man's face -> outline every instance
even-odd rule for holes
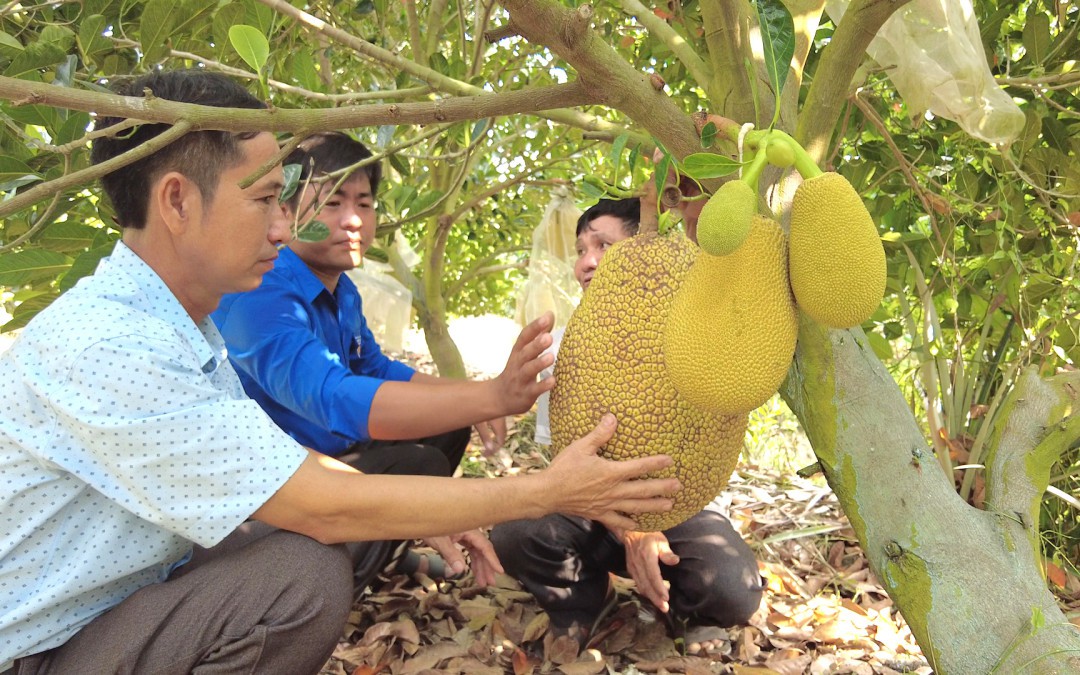
[[[329,228],[329,234],[325,239],[315,242],[295,241],[289,246],[310,268],[318,274],[335,276],[360,266],[364,255],[373,242],[376,229],[376,213],[369,179],[366,173],[358,170],[333,193],[335,181],[329,181],[321,185],[317,194],[310,186],[301,197],[298,206],[301,222],[313,219],[323,223]],[[328,197],[319,214],[312,216],[315,207]],[[291,223],[295,215],[287,209],[286,215]]]
[[[602,215],[590,221],[578,237],[576,243],[576,250],[578,257],[574,267],[574,275],[583,289],[587,288],[593,277],[601,258],[608,248],[615,243],[629,237],[625,230],[623,221],[619,218],[609,215]]]
[[[197,283],[211,296],[254,289],[260,284],[264,274],[271,270],[278,255],[276,246],[288,240],[289,230],[278,203],[283,183],[282,167],[277,166],[249,187],[241,189],[238,184],[253,173],[279,151],[272,134],[262,133],[241,143],[244,159],[221,173],[211,201],[200,200],[201,212],[190,230],[190,234],[176,245],[185,247],[184,255],[196,271]]]

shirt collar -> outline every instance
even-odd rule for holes
[[[309,302],[313,302],[322,292],[330,295],[328,289],[300,257],[291,249],[286,247],[279,253],[279,257],[275,264],[277,268],[288,272],[294,277],[303,296]]]
[[[111,255],[102,262],[104,273],[118,272],[127,276],[138,286],[147,302],[143,310],[173,327],[193,348],[202,365],[204,374],[212,374],[227,357],[227,351],[223,339],[209,316],[196,324],[176,297],[157,273],[122,241],[118,241]]]

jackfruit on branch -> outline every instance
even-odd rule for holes
[[[887,268],[884,250],[876,226],[858,194],[848,181],[838,173],[828,172],[805,180],[797,189],[792,202],[789,257],[791,286],[800,309],[817,322],[832,328],[846,329],[859,325],[868,319],[880,304],[885,290]]]
[[[776,392],[786,375],[794,354],[798,329],[798,315],[789,285],[787,239],[779,224],[764,216],[756,215],[745,242],[732,255],[714,256],[702,252],[693,264],[676,295],[664,329],[664,356],[668,375],[681,397],[702,410],[721,415],[745,414],[763,404]]]
[[[722,185],[708,200],[699,215],[697,230],[697,240],[702,251],[715,256],[728,255],[737,249],[744,241],[750,229],[752,220],[757,211],[758,199],[755,189],[744,180],[732,180]]]
[[[593,428],[605,412],[613,412],[619,421],[613,437],[600,451],[604,457],[621,460],[656,454],[669,454],[675,465],[655,475],[680,478],[683,488],[674,497],[674,508],[668,512],[635,515],[639,528],[651,531],[669,529],[701,511],[726,486],[743,446],[747,415],[712,415],[693,406],[678,393],[666,375],[663,351],[663,327],[673,298],[697,254],[697,247],[681,235],[664,236],[647,232],[615,244],[606,253],[581,302],[568,323],[555,367],[556,384],[549,399],[553,448],[560,450]]]

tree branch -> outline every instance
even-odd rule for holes
[[[855,72],[864,59],[867,47],[887,19],[910,0],[853,0],[838,25],[829,44],[824,48],[803,106],[804,110],[813,111],[813,114],[801,114],[798,119],[795,137],[818,163],[823,159],[836,126]]]
[[[986,463],[986,509],[1021,521],[1035,551],[1039,551],[1039,515],[1042,498],[1050,479],[1051,467],[1080,435],[1080,414],[1076,410],[1080,397],[1080,372],[1067,373],[1048,380],[1040,378],[1036,369],[1032,367],[1023,372],[997,418]]]
[[[468,282],[485,275],[516,269],[523,269],[527,267],[527,263],[523,261],[516,261],[518,262],[474,268],[461,275],[452,285],[445,290],[446,297],[453,297],[461,293]]]
[[[713,77],[700,83],[706,90],[713,112],[744,122],[754,121],[755,111],[752,87],[745,64],[752,61],[752,51],[750,43],[750,6],[746,0],[721,0],[717,2],[700,3],[706,47],[708,51]]]
[[[704,85],[712,80],[712,67],[698,56],[693,46],[667,23],[647,8],[638,0],[618,0],[624,12],[633,16],[652,34],[669,48],[672,52],[686,67],[691,75],[699,84]]]
[[[193,125],[188,120],[180,120],[171,128],[138,146],[109,160],[37,185],[0,204],[0,218],[4,218],[48,197],[61,193],[65,190],[91,182],[115,170],[135,162],[151,154],[173,142],[193,129]]]
[[[511,24],[529,43],[544,45],[564,59],[576,69],[580,79],[593,89],[606,105],[617,108],[662,141],[669,151],[680,158],[701,149],[697,134],[688,116],[668,97],[654,87],[649,76],[630,65],[599,35],[583,24],[583,15],[553,0],[502,0],[502,5],[511,13]]]
[[[257,0],[282,14],[372,59],[424,81],[441,91],[459,96],[490,95],[487,90],[449,77],[400,56],[337,28],[314,16],[294,7],[286,0]],[[584,129],[596,130],[615,126],[599,118],[576,111],[566,110],[554,110],[540,116],[553,121]],[[549,107],[518,111],[523,112],[534,112],[538,110],[552,110]],[[568,103],[559,107],[572,107],[586,103]],[[480,115],[475,118],[487,116]]]

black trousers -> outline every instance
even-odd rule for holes
[[[590,628],[602,610],[608,589],[608,573],[627,576],[625,549],[617,538],[599,522],[556,514],[536,520],[518,520],[495,526],[489,537],[506,571],[520,581],[535,596],[556,629]],[[670,584],[670,606],[675,618],[697,624],[728,626],[745,623],[758,608],[763,589],[756,561],[751,550],[722,514],[705,510],[664,533],[681,562],[674,566],[660,565],[664,577]]]
[[[468,445],[471,434],[471,428],[462,428],[442,434],[415,440],[387,441],[371,441],[356,443],[337,459],[365,473],[377,475],[413,475],[452,476],[460,462]],[[406,552],[405,542],[397,540],[350,543],[346,545],[354,564],[356,590],[361,591],[385,568]]]

